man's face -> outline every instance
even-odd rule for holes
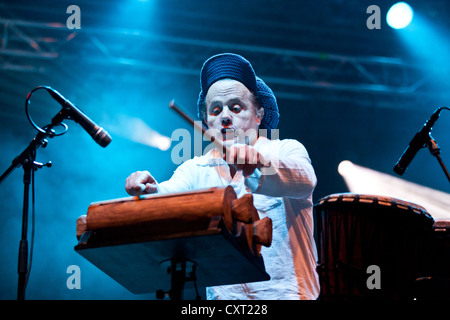
[[[238,134],[237,129],[240,135],[244,131],[249,138],[248,143],[253,144],[257,137],[257,132],[263,116],[264,109],[256,110],[252,93],[241,83],[237,81],[229,79],[216,81],[209,89],[206,96],[206,112],[207,116],[206,120],[208,128],[220,131],[223,140],[227,145],[234,142],[234,137]]]

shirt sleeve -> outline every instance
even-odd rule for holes
[[[300,142],[290,139],[285,139],[277,142],[273,141],[258,149],[268,165],[256,170],[253,174],[246,178],[245,182],[252,192],[273,197],[286,197],[306,199],[311,195],[317,183],[317,179],[310,159],[306,149]]]
[[[177,167],[172,176],[169,180],[162,182],[157,184],[158,193],[168,193],[183,192],[188,191],[194,189],[192,184],[193,182],[192,176],[195,165],[193,165],[192,160],[188,160]]]

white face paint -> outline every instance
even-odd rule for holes
[[[253,93],[241,83],[235,80],[227,79],[216,81],[209,89],[206,96],[206,110],[207,116],[206,121],[209,129],[217,130],[221,132],[221,136],[226,145],[234,143],[234,139],[238,131],[240,133],[244,132],[248,138],[250,144],[253,144],[257,138],[257,132],[263,116],[264,112],[262,108],[257,110],[254,100]]]

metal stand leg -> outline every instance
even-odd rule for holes
[[[161,264],[168,262],[170,262],[170,265],[167,269],[167,273],[171,275],[171,289],[167,292],[162,291],[164,290],[159,290],[155,293],[158,299],[163,299],[167,295],[174,301],[180,301],[184,299],[184,286],[186,282],[193,281],[195,288],[197,296],[197,300],[200,300],[196,284],[196,275],[197,265],[195,262],[184,259],[172,259],[161,262]],[[192,264],[192,270],[188,277],[186,274],[187,265],[188,263]]]

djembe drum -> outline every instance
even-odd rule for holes
[[[423,207],[401,200],[387,197],[347,193],[329,195],[319,200],[314,208],[317,227],[319,262],[318,270],[321,287],[321,299],[326,300],[401,299],[409,299],[413,293],[414,282],[426,272],[425,259],[430,241],[434,220]],[[373,287],[369,282],[372,275],[378,277],[378,287]],[[379,275],[375,275],[374,271],[378,271]]]

